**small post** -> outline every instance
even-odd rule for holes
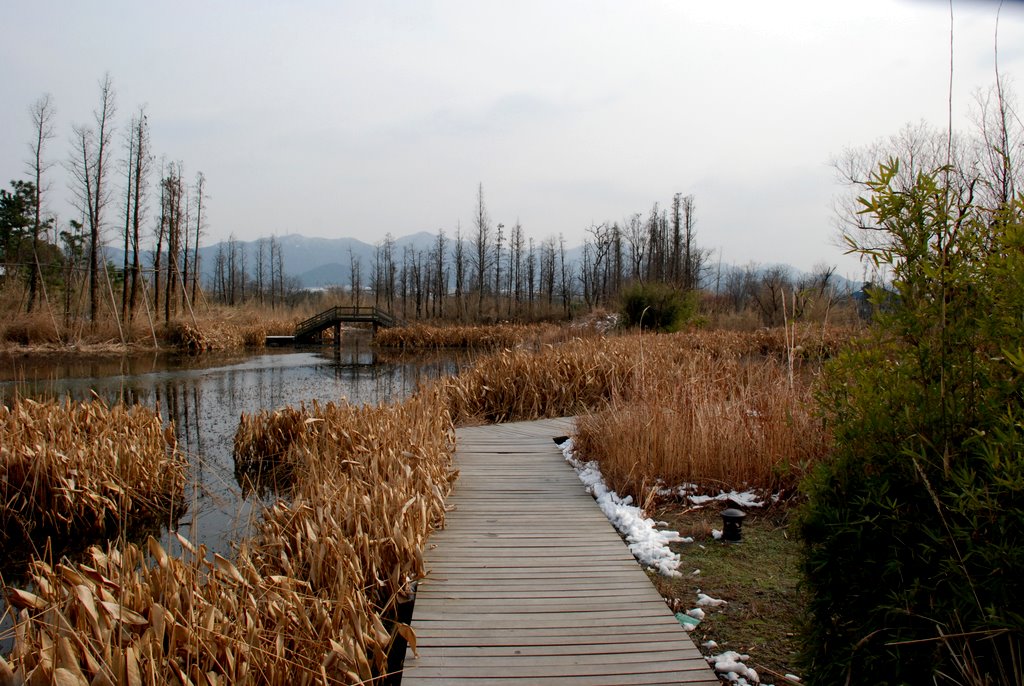
[[[720,513],[723,520],[723,531],[722,540],[730,542],[740,542],[742,536],[741,532],[742,522],[746,515],[743,511],[736,508],[728,508]]]

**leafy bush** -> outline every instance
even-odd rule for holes
[[[873,174],[862,214],[873,220],[884,239],[871,245],[853,243],[853,250],[892,270],[895,295],[886,295],[885,307],[877,307],[872,337],[831,363],[821,401],[835,438],[834,453],[808,482],[809,501],[801,517],[812,618],[806,638],[809,684],[1012,683],[1021,677],[1024,567],[1024,355],[1017,346],[1024,335],[1024,207],[1021,200],[996,210],[979,207],[973,200],[973,186],[945,169],[920,174],[909,187],[897,188],[898,161],[890,161]]]
[[[695,303],[692,296],[668,284],[660,283],[644,283],[638,282],[624,289],[621,296],[621,310],[624,327],[637,327],[669,332],[677,331],[687,321],[692,317],[695,311]]]

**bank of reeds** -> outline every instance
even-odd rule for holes
[[[143,314],[137,314],[132,322],[120,322],[110,315],[95,322],[76,320],[65,322],[40,312],[30,314],[18,313],[0,322],[0,348],[20,352],[58,352],[62,350],[90,351],[98,354],[123,353],[125,349],[136,350],[171,348],[188,354],[264,347],[267,335],[289,335],[293,333],[295,324],[305,316],[305,310],[275,310],[254,306],[239,307],[203,306],[194,313],[180,312],[167,323],[158,318],[152,322]]]
[[[108,405],[99,400],[84,402],[34,401],[15,397],[9,404],[0,406],[0,538],[5,545],[20,546],[45,537],[83,539],[106,535],[118,531],[125,521],[163,516],[176,504],[181,504],[188,463],[178,447],[172,430],[163,428],[160,415],[142,406]]]
[[[289,497],[266,509],[233,561],[194,550],[185,540],[181,554],[169,554],[151,539],[148,549],[155,563],[146,564],[143,551],[131,545],[106,553],[93,549],[90,561],[76,566],[33,564],[34,592],[8,590],[8,602],[18,610],[16,645],[9,664],[0,663],[0,677],[47,683],[317,684],[362,682],[385,673],[390,644],[413,633],[398,619],[397,606],[409,591],[409,582],[424,575],[421,553],[428,532],[444,523],[444,499],[455,476],[451,468],[452,427],[435,393],[426,392],[402,404],[370,407],[331,404],[296,410],[289,415],[293,431],[266,438],[274,413],[262,413],[241,423],[235,446],[258,462],[277,461],[291,464],[293,475]],[[272,449],[273,457],[259,456]]]
[[[505,350],[482,358],[469,369],[457,376],[444,379],[439,382],[444,394],[446,405],[456,423],[495,423],[576,414],[597,406],[611,398],[614,393],[624,391],[631,378],[637,363],[631,349],[633,337],[611,339],[576,339],[557,346],[547,345],[536,351],[524,349]]]
[[[828,438],[820,418],[816,415],[809,373],[797,374],[791,383],[787,366],[773,359],[722,358],[701,352],[670,366],[636,376],[637,383],[603,408],[578,418],[576,446],[585,459],[597,459],[611,488],[644,502],[658,486],[693,483],[706,492],[751,488],[770,493],[793,492],[808,468],[827,453]]]
[[[195,320],[185,319],[172,322],[161,329],[163,344],[189,354],[200,354],[205,352],[264,348],[267,335],[291,335],[294,331],[296,316],[276,314],[257,308],[249,308],[237,311],[216,307]]]
[[[825,453],[828,438],[815,414],[810,383],[819,360],[805,357],[791,335],[773,332],[738,333],[697,331],[670,335],[629,335],[606,339],[579,339],[537,351],[507,350],[482,358],[470,370],[441,382],[449,409],[457,424],[499,422],[579,414],[581,454],[600,461],[607,479],[620,492],[644,498],[659,481],[669,484],[696,483],[706,489],[748,486],[773,491],[793,489],[806,468]],[[839,334],[831,334],[816,349],[830,355],[846,340]]]
[[[562,327],[552,324],[509,324],[437,326],[420,324],[383,329],[377,332],[375,342],[380,346],[407,350],[452,348],[486,350],[524,346],[534,347],[563,338]]]

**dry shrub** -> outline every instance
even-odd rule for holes
[[[46,535],[92,537],[118,530],[127,519],[151,517],[164,514],[182,499],[188,461],[178,449],[172,430],[164,428],[159,414],[142,406],[108,405],[99,400],[88,402],[40,402],[15,398],[9,406],[0,406],[0,539],[10,544],[23,544]]]
[[[232,308],[212,307],[190,322],[173,322],[165,328],[165,343],[191,354],[213,351],[236,350],[244,348],[264,348],[267,335],[291,335],[298,319],[295,315],[269,312],[256,307]]]
[[[597,459],[612,488],[642,499],[656,486],[695,483],[705,490],[754,488],[772,492],[794,489],[807,468],[824,455],[828,448],[828,436],[815,412],[812,391],[803,374],[790,385],[787,368],[775,361],[718,358],[699,353],[678,365],[642,375],[637,384],[607,407],[578,419],[577,448],[589,459]]]
[[[48,316],[42,313],[28,315],[22,314],[7,318],[2,327],[2,333],[0,337],[4,341],[20,345],[60,343],[60,336],[54,325],[53,320]]]
[[[418,324],[409,326],[382,329],[376,333],[375,341],[379,346],[406,349],[433,349],[442,348],[493,349],[526,345],[536,345],[559,337],[560,327],[550,324],[514,324],[435,326]]]
[[[17,611],[15,645],[8,664],[0,662],[0,676],[35,683],[309,684],[363,682],[385,673],[389,649],[398,636],[412,638],[412,629],[397,620],[396,606],[409,591],[409,582],[425,574],[421,554],[427,534],[444,523],[444,499],[456,474],[451,469],[452,427],[436,393],[427,392],[402,404],[367,407],[329,404],[275,415],[266,412],[242,422],[235,443],[256,462],[267,463],[263,449],[294,466],[290,500],[268,507],[232,562],[181,541],[183,554],[170,556],[154,539],[148,545],[154,564],[134,545],[106,553],[93,548],[89,563],[53,568],[36,561],[33,566],[34,592],[8,589],[8,603]]]

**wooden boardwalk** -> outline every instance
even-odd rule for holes
[[[433,535],[425,555],[428,577],[418,587],[412,623],[417,635],[419,657],[407,651],[402,686],[481,683],[491,686],[506,684],[694,684],[712,686],[721,684],[612,527],[551,439],[571,432],[571,420],[562,419],[459,429],[455,459],[461,474],[448,503],[456,508],[448,514],[447,528]]]

